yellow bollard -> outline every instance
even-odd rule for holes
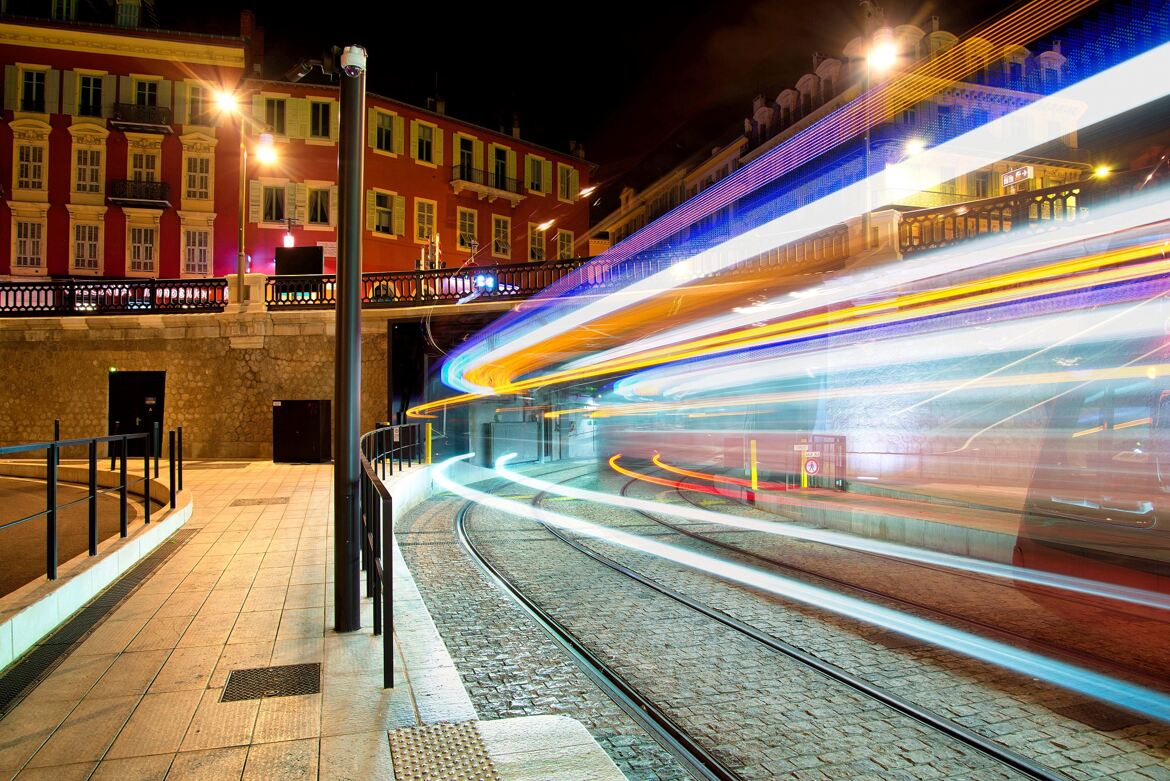
[[[757,450],[757,444],[755,439],[750,440],[750,465],[751,487],[753,491],[758,490]]]
[[[426,464],[432,464],[432,423],[427,422],[425,431],[426,441],[425,450],[426,460]]]
[[[808,476],[806,470],[807,450],[801,451],[801,488],[808,488]]]

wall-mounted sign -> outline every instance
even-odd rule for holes
[[[1002,176],[1002,185],[1005,189],[1027,181],[1033,177],[1033,166],[1025,166],[1005,172]]]

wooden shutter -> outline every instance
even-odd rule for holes
[[[436,127],[433,131],[433,161],[436,166],[442,167],[444,162],[444,133],[442,129]]]
[[[62,113],[69,114],[77,114],[77,90],[79,78],[78,74],[74,71],[63,71],[62,96],[63,100],[62,109]]]
[[[367,120],[367,145],[371,148],[376,148],[377,138],[378,111],[374,109],[369,109]]]
[[[285,204],[284,219],[287,220],[291,218],[296,221],[298,217],[297,211],[298,197],[298,184],[291,182],[285,184]]]
[[[405,236],[405,196],[394,195],[393,198],[393,211],[392,215],[394,236]]]
[[[517,157],[516,152],[508,148],[506,151],[507,156],[506,161],[506,176],[511,179],[516,179]]]
[[[376,192],[372,189],[368,189],[366,195],[366,230],[373,232],[376,224]]]
[[[174,88],[174,123],[180,125],[184,125],[188,124],[189,108],[187,98],[187,86],[184,82],[180,81],[175,83]]]
[[[575,168],[570,168],[570,186],[569,188],[570,200],[576,200],[581,191],[580,180],[580,171]]]
[[[337,217],[338,205],[337,201],[338,195],[338,187],[334,185],[329,188],[329,224],[335,228],[337,225]]]
[[[307,225],[309,220],[308,209],[308,188],[304,183],[295,185],[296,202],[296,212],[292,215],[294,220],[303,225]]]
[[[251,126],[253,134],[258,134],[266,131],[265,98],[259,94],[254,94],[252,100],[252,117],[254,121],[250,123],[242,123]]]
[[[290,99],[288,102],[289,120],[287,129],[289,137],[302,138],[309,138],[311,129],[311,102],[307,99]]]
[[[404,153],[405,134],[403,117],[394,114],[393,121],[393,152],[399,155]]]
[[[253,223],[260,223],[262,215],[262,189],[259,181],[251,180],[248,186],[248,222]]]
[[[45,110],[47,114],[61,113],[59,100],[60,94],[60,80],[61,72],[57,70],[51,69],[45,73],[45,88],[44,92],[45,100]]]
[[[118,102],[129,104],[134,104],[136,96],[134,92],[132,79],[128,76],[118,76]]]
[[[542,177],[541,182],[542,188],[542,192],[547,193],[553,192],[552,167],[552,161],[548,160],[541,160],[540,163],[542,167]]]
[[[410,127],[410,137],[409,142],[410,148],[409,152],[412,159],[417,159],[418,137],[418,124],[417,120],[411,120]]]
[[[482,170],[486,170],[484,158],[484,145],[482,141],[474,140],[473,143],[473,167]]]
[[[331,101],[329,110],[330,114],[330,139],[336,141],[339,139],[340,107],[339,102]]]
[[[3,107],[5,110],[16,111],[18,107],[19,103],[18,97],[20,84],[19,79],[19,69],[14,65],[4,65],[4,84]]]
[[[162,80],[158,82],[158,91],[157,96],[159,107],[172,108],[172,82],[169,80]]]
[[[112,116],[113,108],[116,98],[117,77],[113,75],[107,75],[102,78],[102,93],[101,97],[102,107],[102,116],[107,118]]]

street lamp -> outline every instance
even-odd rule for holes
[[[882,28],[868,41],[869,49],[865,59],[866,63],[863,96],[867,108],[870,101],[869,95],[873,73],[883,73],[895,66],[898,56],[897,47],[891,39],[891,34],[889,28]],[[865,210],[863,216],[863,247],[867,250],[872,248],[871,233],[871,211],[869,178],[870,174],[870,161],[871,129],[874,119],[867,110],[865,120],[863,166],[863,175],[865,182]]]
[[[236,115],[239,119],[240,157],[240,172],[238,214],[238,247],[236,301],[243,307],[245,292],[245,275],[247,270],[245,240],[246,218],[247,159],[248,155],[245,130],[245,115],[235,94],[227,91],[221,91],[216,94],[216,103],[222,113]],[[272,165],[276,160],[276,153],[272,133],[265,132],[260,134],[255,156],[262,165]]]

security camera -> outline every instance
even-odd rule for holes
[[[345,47],[341,56],[341,65],[344,72],[347,76],[356,77],[364,73],[366,67],[367,53],[366,49],[360,46],[354,45]]]

